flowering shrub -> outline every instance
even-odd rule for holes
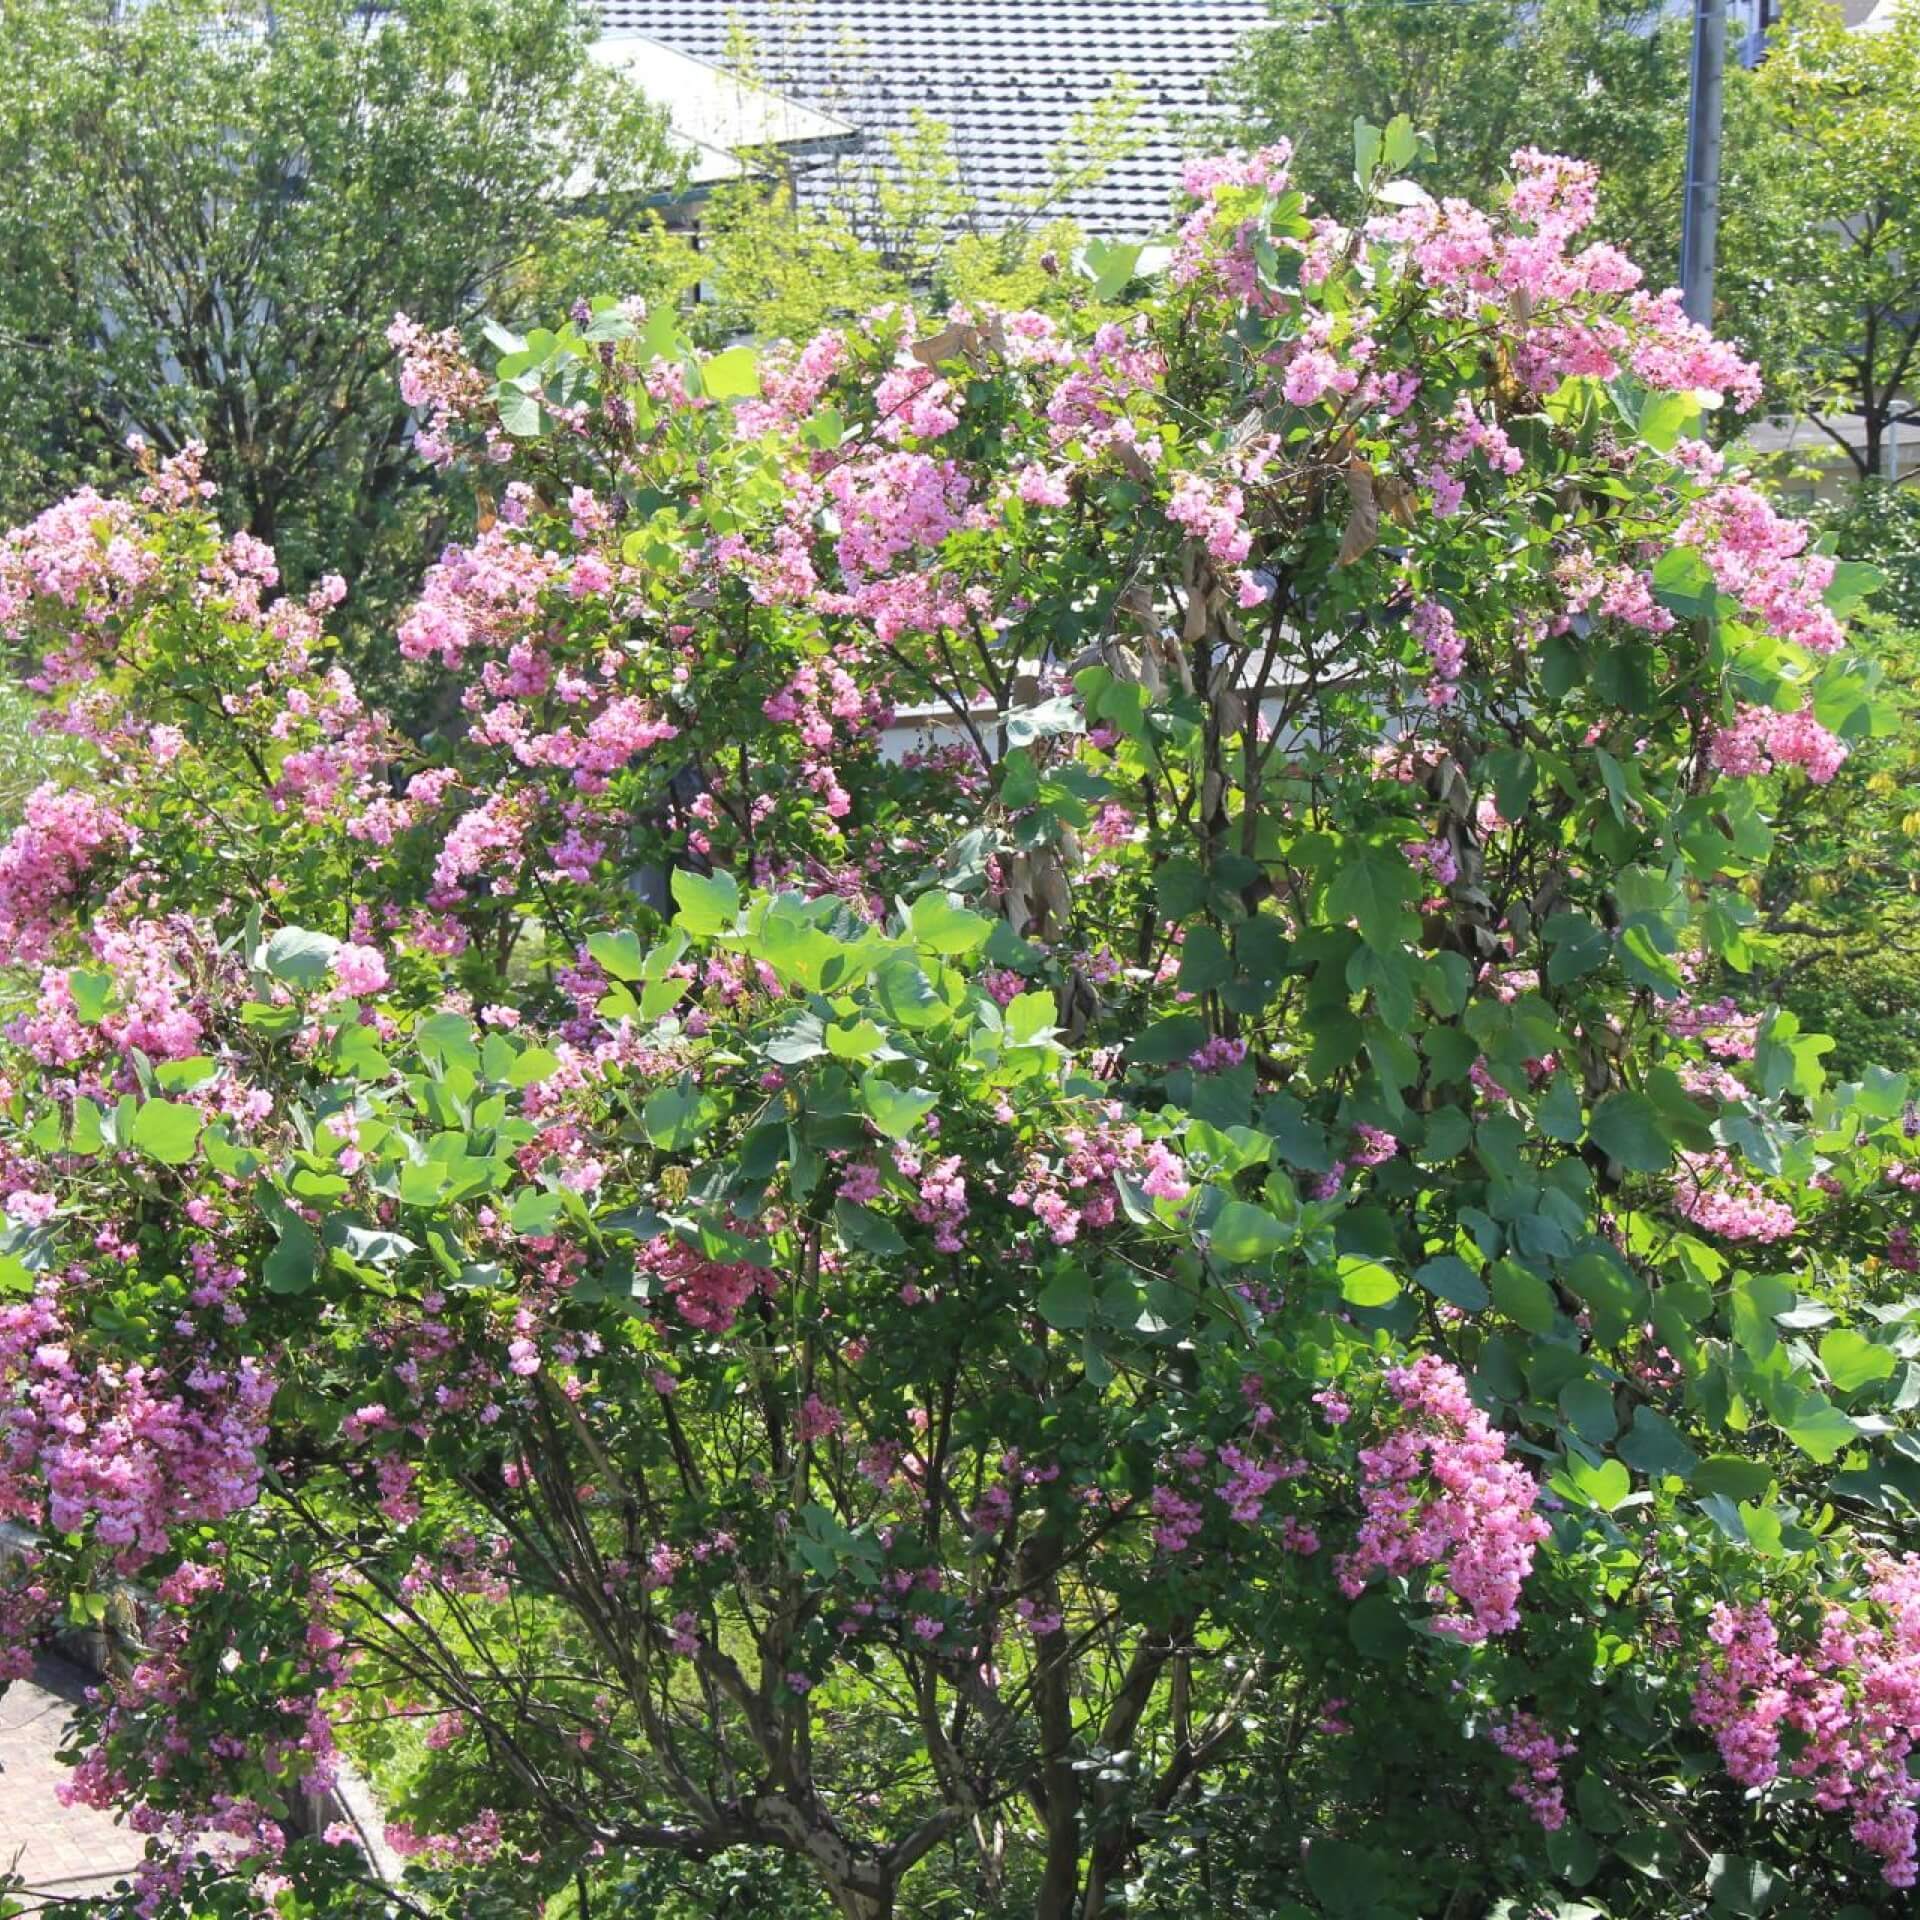
[[[1871,580],[1809,544],[1696,435],[1702,407],[1753,398],[1749,369],[1582,233],[1592,177],[1529,151],[1492,211],[1420,195],[1398,124],[1362,155],[1375,213],[1348,233],[1289,189],[1285,149],[1198,166],[1166,281],[1122,321],[893,307],[805,345],[693,355],[666,316],[605,302],[498,350],[491,379],[446,340],[395,326],[425,457],[471,467],[488,524],[434,564],[394,643],[449,684],[439,733],[402,738],[328,661],[329,587],[290,604],[257,542],[223,538],[191,453],[152,468],[134,500],[68,502],[0,544],[0,620],[90,773],[39,794],[0,857],[0,904],[19,971],[0,1090],[0,1506],[41,1535],[0,1599],[8,1651],[132,1577],[146,1587],[144,1643],[78,1732],[76,1790],[151,1836],[129,1911],[381,1912],[352,1837],[290,1838],[279,1815],[348,1746],[399,1767],[391,1833],[415,1895],[464,1914],[525,1913],[549,1893],[743,1848],[792,1861],[837,1913],[878,1920],[941,1879],[946,1910],[1100,1917],[1142,1900],[1195,1910],[1404,1914],[1580,1896],[1588,1913],[1891,1911],[1910,1872],[1909,1684],[1912,1312],[1900,1272],[1920,1163],[1904,1081],[1827,1082],[1823,1040],[1742,993],[1765,944],[1747,895],[1782,783],[1833,776],[1877,711],[1841,621]]]

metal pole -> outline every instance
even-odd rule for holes
[[[1693,32],[1681,256],[1681,287],[1686,313],[1702,325],[1712,324],[1719,199],[1726,19],[1726,0],[1694,0]]]

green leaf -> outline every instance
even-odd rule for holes
[[[1698,1456],[1667,1418],[1643,1404],[1636,1408],[1631,1429],[1618,1441],[1617,1452],[1629,1466],[1650,1477],[1670,1475],[1690,1480],[1700,1464]]]
[[[660,1088],[648,1098],[643,1110],[643,1121],[650,1143],[665,1151],[680,1151],[694,1144],[719,1119],[722,1104],[684,1074],[676,1083]]]
[[[1215,1257],[1229,1265],[1256,1263],[1269,1259],[1288,1243],[1289,1236],[1279,1220],[1265,1209],[1236,1199],[1227,1201],[1214,1219],[1209,1236],[1209,1247]]]
[[[1568,1455],[1560,1472],[1552,1478],[1556,1488],[1602,1511],[1612,1512],[1630,1497],[1632,1489],[1629,1470],[1617,1460],[1608,1459],[1595,1465],[1575,1455]]]
[[[1076,265],[1091,281],[1095,299],[1102,302],[1114,302],[1136,274],[1144,249],[1140,243],[1115,243],[1094,239],[1081,249]]]
[[[448,1067],[464,1067],[478,1073],[482,1065],[480,1049],[476,1043],[473,1022],[463,1015],[448,1010],[431,1015],[419,1023],[415,1030],[415,1040],[423,1057]]]
[[[1414,1279],[1430,1292],[1467,1312],[1482,1312],[1492,1301],[1486,1283],[1463,1260],[1451,1255],[1444,1255],[1428,1260],[1414,1271]]]
[[[523,1089],[546,1079],[560,1069],[560,1058],[550,1050],[542,1047],[529,1047],[517,1055],[507,1076],[508,1084],[516,1089]]]
[[[898,1141],[913,1133],[938,1103],[938,1095],[930,1091],[897,1087],[875,1072],[863,1076],[861,1084],[861,1104],[878,1129],[889,1138]]]
[[[1664,1171],[1673,1157],[1658,1109],[1648,1097],[1634,1090],[1624,1090],[1608,1095],[1593,1107],[1588,1130],[1596,1143],[1627,1170],[1648,1173]]]
[[[1710,615],[1714,610],[1717,594],[1715,579],[1703,556],[1695,549],[1688,547],[1668,548],[1655,563],[1652,576],[1655,597],[1666,608],[1681,618],[1689,620]]]
[[[1877,567],[1861,561],[1841,560],[1836,563],[1832,579],[1823,597],[1826,607],[1837,616],[1845,619],[1863,599],[1877,592],[1884,586],[1886,575]]]
[[[701,362],[701,379],[706,395],[716,401],[756,396],[761,392],[757,353],[750,347],[738,345]]]
[[[1356,117],[1353,123],[1354,176],[1357,184],[1365,188],[1371,187],[1372,179],[1380,164],[1383,151],[1383,138],[1381,130],[1362,117]]]
[[[1577,1143],[1583,1129],[1580,1100],[1572,1080],[1563,1072],[1554,1076],[1535,1112],[1536,1123],[1549,1138],[1567,1144]]]
[[[968,955],[983,947],[997,922],[993,919],[958,906],[941,893],[931,893],[916,899],[909,910],[908,920],[916,945],[944,957]]]
[[[1737,1501],[1756,1501],[1765,1498],[1772,1483],[1772,1470],[1766,1463],[1738,1455],[1713,1455],[1701,1462],[1691,1477],[1694,1490],[1703,1495],[1721,1495]]]
[[[1397,948],[1406,929],[1405,903],[1413,889],[1413,871],[1402,854],[1369,845],[1348,850],[1327,892],[1326,907],[1332,920],[1356,922],[1364,942],[1379,951]]]
[[[1522,820],[1532,800],[1537,785],[1538,767],[1533,755],[1523,749],[1503,748],[1488,755],[1485,763],[1493,779],[1495,806],[1502,818],[1516,825]]]
[[[1612,1390],[1601,1380],[1582,1378],[1569,1383],[1558,1395],[1560,1410],[1579,1437],[1595,1446],[1605,1446],[1612,1442],[1619,1427]]]
[[[555,1230],[564,1204],[559,1193],[527,1186],[515,1194],[509,1210],[509,1221],[515,1232],[526,1237],[538,1238],[550,1236]]]
[[[1400,1904],[1393,1897],[1403,1882],[1397,1860],[1392,1863],[1373,1850],[1333,1837],[1314,1837],[1305,1861],[1307,1881],[1322,1911],[1332,1920],[1375,1920]]]
[[[934,1025],[944,1017],[945,1005],[927,974],[909,952],[898,951],[888,954],[874,972],[874,989],[882,1009],[889,1019],[909,1029],[921,1029]]]
[[[1794,1444],[1821,1465],[1828,1464],[1858,1439],[1858,1431],[1847,1415],[1818,1393],[1802,1393],[1779,1423]]]
[[[1586,1251],[1568,1261],[1562,1274],[1566,1284],[1588,1309],[1594,1332],[1602,1344],[1611,1344],[1623,1337],[1629,1326],[1647,1310],[1647,1291],[1644,1283],[1621,1264],[1617,1257],[1608,1252]]]
[[[68,1150],[76,1155],[89,1156],[98,1154],[104,1145],[103,1116],[101,1108],[90,1098],[78,1095],[73,1102]]]
[[[1036,1305],[1043,1319],[1056,1330],[1076,1330],[1087,1326],[1092,1314],[1093,1294],[1088,1276],[1079,1268],[1070,1268],[1056,1274],[1039,1295]]]
[[[634,931],[622,930],[592,934],[587,943],[590,956],[611,978],[631,982],[643,976],[645,953],[640,941]]]
[[[287,927],[276,931],[267,943],[264,956],[265,969],[273,977],[292,984],[311,986],[325,979],[330,970],[339,942],[328,934],[296,927]]]
[[[1418,1156],[1423,1163],[1436,1165],[1458,1157],[1467,1147],[1471,1138],[1471,1128],[1466,1114],[1456,1106],[1441,1106],[1428,1114],[1424,1138]]]
[[[1658,452],[1667,452],[1694,426],[1700,412],[1699,403],[1691,393],[1649,393],[1641,409],[1638,424],[1640,437]]]
[[[1415,160],[1420,150],[1419,136],[1411,119],[1405,114],[1397,114],[1388,123],[1382,135],[1382,162],[1390,173],[1398,174]]]
[[[1502,1313],[1530,1332],[1543,1334],[1551,1330],[1557,1315],[1555,1296],[1547,1282],[1512,1260],[1502,1259],[1493,1266],[1492,1300]]]
[[[537,396],[503,384],[495,390],[501,428],[512,437],[525,439],[538,438],[542,431],[542,415]]]
[[[866,1206],[842,1199],[834,1203],[835,1224],[841,1241],[849,1250],[863,1252],[885,1260],[903,1256],[907,1249],[905,1240],[890,1220]]]
[[[733,930],[739,914],[739,889],[732,875],[723,871],[704,876],[686,868],[675,868],[671,877],[671,892],[679,909],[675,923],[697,938]]]
[[[869,1019],[862,1018],[845,1025],[833,1025],[825,1028],[824,1036],[828,1052],[836,1059],[853,1060],[867,1058],[885,1045],[885,1037],[881,1029]]]
[[[1604,967],[1613,954],[1612,941],[1606,933],[1583,914],[1569,911],[1554,915],[1547,922],[1543,931],[1552,946],[1547,968],[1548,982],[1557,986],[1580,979]]]
[[[1818,1344],[1821,1364],[1833,1386],[1842,1393],[1850,1393],[1865,1385],[1891,1378],[1896,1369],[1896,1356],[1890,1349],[1872,1343],[1859,1333],[1850,1329],[1839,1329],[1825,1335]]]
[[[1400,1282],[1385,1266],[1356,1256],[1344,1256],[1339,1263],[1341,1297],[1349,1304],[1361,1308],[1377,1308],[1391,1303],[1400,1293]]]
[[[1056,1031],[1057,1005],[1055,995],[1047,990],[1036,990],[1018,994],[1005,1008],[1003,1016],[1004,1028],[1009,1044],[1017,1046],[1029,1045],[1050,1038]]]
[[[111,1002],[112,979],[104,972],[77,968],[69,971],[67,978],[68,990],[78,1017],[86,1024],[97,1024],[105,1014]]]
[[[1413,1636],[1395,1602],[1384,1592],[1374,1591],[1360,1595],[1348,1614],[1348,1635],[1357,1651],[1369,1660],[1390,1660],[1402,1657],[1413,1644]]]
[[[313,1285],[318,1255],[318,1242],[313,1230],[303,1218],[288,1212],[284,1217],[279,1239],[263,1264],[263,1279],[269,1291],[276,1294],[298,1294],[306,1291]]]
[[[1775,1879],[1773,1870],[1760,1862],[1740,1856],[1715,1853],[1707,1868],[1707,1884],[1715,1910],[1753,1920],[1765,1913],[1773,1898]]]
[[[164,1099],[146,1101],[139,1109],[132,1125],[130,1144],[148,1157],[170,1166],[181,1166],[193,1161],[203,1122],[201,1111],[193,1106]]]

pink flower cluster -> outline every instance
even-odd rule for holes
[[[126,842],[129,831],[111,809],[83,789],[63,789],[50,783],[37,788],[25,802],[20,823],[0,849],[0,949],[16,962],[37,960],[47,952],[55,929],[54,910],[68,900],[102,852]]]
[[[1920,1736],[1920,1558],[1910,1555],[1873,1566],[1865,1604],[1855,1609],[1825,1603],[1815,1628],[1784,1635],[1768,1601],[1717,1607],[1708,1631],[1716,1649],[1701,1661],[1692,1717],[1714,1738],[1730,1777],[1749,1789],[1767,1786],[1782,1773],[1784,1735],[1794,1736],[1784,1766],[1789,1776],[1813,1783],[1813,1805],[1828,1813],[1846,1812],[1854,1839],[1881,1860],[1884,1880],[1896,1888],[1912,1888],[1920,1874],[1916,1851],[1916,1803],[1920,1789],[1908,1766]]]
[[[1678,1214],[1700,1228],[1726,1239],[1773,1242],[1794,1234],[1799,1222],[1791,1207],[1769,1197],[1739,1173],[1727,1152],[1718,1149],[1704,1154],[1683,1153],[1673,1180],[1671,1204]]]
[[[1383,1441],[1360,1452],[1365,1517],[1352,1550],[1338,1557],[1336,1569],[1342,1592],[1357,1598],[1373,1574],[1429,1575],[1425,1597],[1440,1609],[1432,1629],[1471,1644],[1517,1625],[1519,1594],[1548,1528],[1535,1509],[1539,1489],[1525,1470],[1507,1458],[1505,1442],[1473,1403],[1461,1374],[1441,1357],[1429,1353],[1387,1373],[1384,1380],[1403,1417]]]
[[[757,1292],[771,1298],[776,1282],[773,1271],[744,1262],[712,1261],[673,1235],[662,1235],[641,1245],[635,1263],[656,1278],[682,1321],[705,1332],[724,1333],[730,1329],[742,1307]]]
[[[1544,1831],[1553,1832],[1565,1825],[1566,1809],[1560,1771],[1562,1763],[1578,1751],[1572,1743],[1556,1739],[1535,1715],[1517,1710],[1490,1723],[1487,1734],[1497,1748],[1521,1769],[1508,1791],[1521,1802]]]
[[[1800,765],[1814,784],[1829,784],[1848,756],[1848,746],[1815,718],[1810,705],[1788,714],[1756,705],[1742,705],[1732,726],[1716,729],[1708,750],[1715,769],[1733,776],[1768,775],[1778,766]]]
[[[1119,1194],[1114,1182],[1115,1174],[1135,1180],[1148,1196],[1178,1204],[1191,1191],[1183,1163],[1161,1142],[1148,1143],[1140,1127],[1120,1124],[1117,1105],[1111,1117],[1094,1129],[1069,1127],[1060,1135],[1064,1152],[1057,1162],[1030,1154],[1018,1185],[1007,1195],[1011,1205],[1031,1209],[1058,1245],[1075,1241],[1083,1228],[1099,1229],[1113,1224],[1119,1213]]]

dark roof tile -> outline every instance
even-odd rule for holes
[[[988,226],[1014,217],[1013,199],[1047,185],[1050,153],[1066,139],[1072,119],[1104,94],[1116,73],[1125,73],[1143,92],[1134,136],[1146,135],[1138,153],[1059,205],[1095,236],[1141,238],[1166,227],[1181,154],[1192,142],[1182,123],[1207,110],[1209,82],[1267,17],[1266,0],[600,0],[604,31],[645,35],[685,54],[723,64],[743,28],[759,75],[771,86],[862,127],[867,150],[807,168],[797,181],[801,199],[814,203],[867,197],[875,170],[889,165],[888,134],[908,127],[916,107],[951,126],[961,182],[976,198]]]

